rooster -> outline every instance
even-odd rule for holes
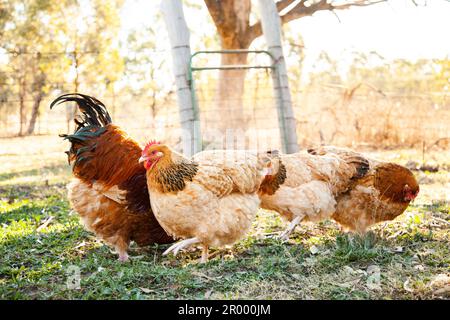
[[[353,186],[349,191],[340,195],[337,199],[337,206],[332,218],[342,225],[345,229],[363,233],[373,224],[384,221],[392,220],[404,212],[410,203],[417,197],[420,188],[412,172],[408,169],[397,164],[386,162],[382,162],[370,159],[370,169],[364,176],[360,177],[353,182]],[[321,147],[316,149],[309,149],[309,153],[320,156],[327,155],[335,155],[342,157],[357,156],[357,153],[348,149],[332,147]]]
[[[358,155],[338,156],[334,154],[323,156],[318,156],[305,153],[296,153],[294,154],[284,154],[280,156],[280,168],[276,174],[266,178],[259,191],[262,208],[276,211],[289,220],[290,224],[280,236],[281,239],[287,239],[290,234],[300,222],[305,221],[317,222],[332,217],[335,212],[338,197],[349,190],[356,179],[363,177],[369,169],[369,164],[366,159]]]
[[[75,93],[62,95],[51,103],[50,108],[58,104],[66,102],[76,102],[82,114],[81,119],[75,119],[76,126],[75,133],[59,135],[71,143],[71,148],[67,152],[69,164],[72,163],[72,168],[74,179],[68,186],[68,197],[73,207],[79,214],[86,229],[93,232],[118,252],[120,261],[128,261],[127,251],[131,240],[142,246],[157,243],[162,244],[174,242],[172,237],[168,236],[158,223],[153,214],[146,185],[146,171],[142,164],[137,163],[142,151],[140,146],[122,130],[113,124],[104,104],[95,98],[81,94]]]
[[[205,263],[208,259],[208,252],[209,246],[221,246],[233,243],[241,238],[248,230],[259,207],[260,200],[256,194],[262,181],[273,169],[276,158],[270,154],[262,153],[256,155],[248,154],[238,151],[225,151],[230,154],[240,154],[236,158],[226,162],[217,164],[207,160],[197,160],[189,159],[171,149],[167,146],[156,142],[149,142],[143,151],[140,160],[147,170],[147,181],[152,207],[156,217],[166,231],[175,237],[184,239],[165,250],[165,255],[173,251],[174,255],[182,248],[199,243],[203,246],[201,262]]]

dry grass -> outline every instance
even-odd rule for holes
[[[441,148],[448,148],[450,144],[450,128],[448,124],[450,117],[450,106],[435,103],[431,96],[422,95],[410,96],[391,94],[384,95],[363,87],[348,98],[347,91],[340,88],[335,89],[320,87],[318,88],[309,88],[307,92],[293,96],[296,109],[297,119],[301,119],[297,126],[299,138],[303,145],[320,144],[331,144],[353,146],[392,147],[398,148],[404,146],[420,149],[424,143],[426,148],[431,148],[436,144]]]

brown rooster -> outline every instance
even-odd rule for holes
[[[335,220],[348,230],[353,230],[359,233],[363,233],[373,224],[384,221],[392,220],[404,212],[412,200],[416,198],[419,192],[419,186],[413,174],[409,169],[394,163],[382,162],[369,159],[370,168],[367,174],[353,182],[353,187],[347,192],[341,195],[337,199],[337,203],[336,210],[332,217]],[[311,154],[320,155],[336,155],[344,157],[360,155],[346,148],[326,147],[308,150]]]
[[[167,235],[153,215],[147,190],[146,171],[142,164],[138,163],[142,150],[140,146],[122,130],[113,124],[104,104],[95,98],[81,94],[74,93],[62,95],[52,102],[50,108],[64,102],[76,102],[82,114],[81,119],[75,119],[76,127],[74,134],[60,135],[71,143],[71,149],[67,151],[69,163],[72,163],[74,179],[68,186],[68,197],[73,207],[79,214],[86,229],[93,232],[108,244],[113,246],[119,254],[119,261],[126,261],[128,257],[127,251],[131,240],[142,246],[157,243],[163,244],[173,242],[173,238]]]

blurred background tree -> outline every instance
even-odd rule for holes
[[[143,29],[135,29],[131,31],[128,36],[126,45],[128,49],[129,53],[125,58],[125,73],[127,80],[126,89],[137,99],[144,96],[148,98],[149,115],[151,123],[153,126],[157,112],[157,105],[159,101],[163,101],[167,96],[171,94],[171,86],[168,87],[164,82],[159,81],[158,73],[164,68],[165,72],[169,73],[167,62],[167,56],[160,54],[155,54],[156,40],[155,29],[148,27]]]
[[[101,89],[113,91],[116,82],[123,72],[123,59],[120,55],[116,38],[120,26],[119,11],[122,0],[109,1],[65,0],[56,2],[48,0],[25,1],[11,0],[0,10],[0,23],[2,38],[0,48],[6,56],[4,63],[0,65],[4,80],[2,87],[1,96],[9,96],[2,102],[19,102],[18,112],[20,125],[18,135],[30,134],[34,132],[42,101],[51,90],[56,89],[65,90],[69,84],[73,84],[71,90],[89,92],[96,95]],[[68,130],[75,113],[74,108],[68,113],[67,122]],[[17,100],[9,100],[13,95]]]

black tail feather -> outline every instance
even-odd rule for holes
[[[62,95],[53,101],[50,106],[51,110],[56,105],[67,102],[76,102],[82,114],[79,119],[74,119],[76,126],[74,134],[60,134],[59,136],[66,140],[70,141],[71,145],[70,150],[66,152],[69,164],[74,160],[73,168],[82,162],[90,159],[89,154],[95,150],[97,144],[93,141],[107,130],[106,126],[112,122],[111,118],[104,104],[97,99],[89,96],[77,93],[68,94]]]
[[[76,102],[80,111],[84,114],[82,115],[81,119],[76,119],[74,120],[77,126],[76,131],[77,131],[81,128],[90,126],[93,127],[102,127],[110,124],[112,120],[104,104],[96,98],[82,94],[78,93],[68,93],[60,96],[53,101],[50,105],[50,110],[56,105],[67,102]]]
[[[358,179],[364,177],[368,172],[370,168],[370,164],[368,160],[362,156],[355,155],[353,156],[345,156],[343,157],[346,162],[351,164],[355,167],[356,171],[352,178],[353,179]]]

